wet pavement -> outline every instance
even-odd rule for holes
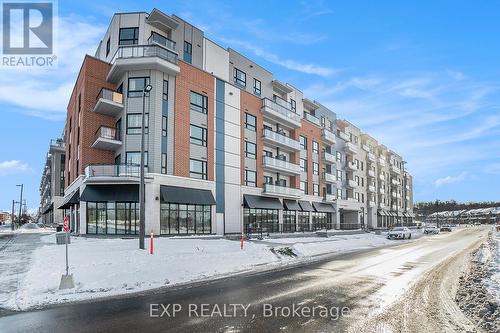
[[[427,236],[412,242],[394,242],[394,246],[335,256],[318,262],[267,272],[249,274],[183,287],[171,288],[90,302],[67,304],[36,311],[19,313],[0,317],[1,332],[157,332],[273,332],[282,331],[305,332],[342,332],[371,313],[401,296],[411,282],[446,258],[467,246],[485,233],[482,229],[475,228],[432,236]]]

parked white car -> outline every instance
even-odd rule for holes
[[[387,237],[389,239],[411,239],[411,230],[406,227],[395,227],[388,232]]]
[[[434,226],[429,226],[425,228],[424,229],[424,234],[439,234],[440,231],[439,228],[438,228]]]

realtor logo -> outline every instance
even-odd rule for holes
[[[3,48],[3,54],[7,55],[32,55],[53,54],[53,3],[49,2],[5,2],[2,4]]]

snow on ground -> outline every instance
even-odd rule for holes
[[[43,246],[33,252],[30,270],[22,278],[17,291],[9,291],[13,294],[6,303],[0,306],[16,310],[41,307],[50,304],[124,294],[210,278],[220,277],[252,270],[261,270],[281,266],[302,260],[309,260],[313,256],[345,252],[361,248],[379,247],[394,242],[387,240],[385,235],[366,234],[353,235],[338,235],[325,238],[314,237],[302,238],[268,239],[244,242],[244,250],[240,250],[240,241],[220,239],[168,238],[156,238],[154,244],[155,254],[151,256],[148,251],[138,250],[138,239],[109,239],[73,237],[69,246],[70,273],[74,276],[76,288],[67,290],[58,290],[60,279],[65,270],[65,245],[55,245],[55,235],[46,235],[41,237]],[[288,256],[279,251],[270,251],[289,247],[298,257]]]

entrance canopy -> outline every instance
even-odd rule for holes
[[[335,211],[335,209],[332,204],[323,203],[319,202],[313,202],[314,210],[315,208],[316,212],[334,213]]]
[[[211,191],[193,188],[182,187],[172,186],[167,186],[161,185],[160,187],[161,201],[168,203],[188,204],[211,205],[215,205],[215,200]]]
[[[284,199],[283,202],[285,210],[296,211],[301,210],[301,209],[297,201],[296,200]]]
[[[278,198],[250,195],[244,195],[244,207],[247,208],[273,209],[279,209],[277,210],[283,209],[283,206]]]
[[[313,212],[315,211],[313,207],[310,202],[306,201],[298,201],[299,204],[302,210],[302,211],[306,211]]]
[[[67,209],[74,205],[79,203],[80,201],[80,196],[79,191],[77,188],[72,194],[65,198],[62,205],[57,208],[60,209]]]
[[[136,202],[139,200],[138,196],[139,188],[139,184],[107,184],[105,185],[87,185],[81,195],[80,200],[83,201],[97,202],[100,201],[121,202],[119,201],[128,202]]]

